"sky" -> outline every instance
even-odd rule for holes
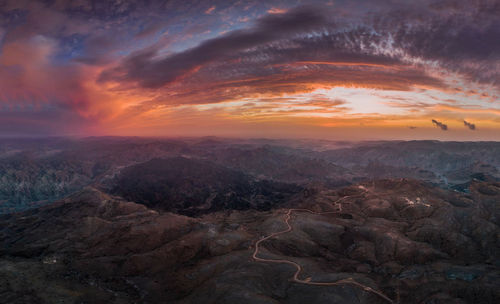
[[[408,139],[466,140],[500,140],[500,0],[427,0],[411,1],[395,0],[267,1],[111,0],[0,0],[0,136],[97,136],[101,135],[142,136],[201,136],[299,138],[317,138],[347,140]]]

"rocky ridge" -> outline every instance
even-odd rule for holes
[[[55,298],[64,303],[90,303],[104,301],[111,303],[155,303],[159,300],[182,303],[349,303],[384,303],[383,299],[350,285],[325,287],[293,283],[289,280],[294,270],[289,266],[254,261],[251,257],[255,241],[265,235],[284,229],[283,216],[289,208],[303,208],[317,212],[335,211],[341,198],[341,213],[323,215],[295,212],[290,222],[294,230],[264,242],[261,256],[272,259],[289,259],[303,266],[302,276],[316,282],[337,280],[349,277],[384,293],[396,303],[496,303],[499,298],[499,215],[500,183],[474,182],[468,194],[443,190],[418,181],[395,179],[363,183],[338,190],[330,190],[325,188],[309,189],[298,199],[269,211],[247,210],[226,210],[192,218],[167,212],[158,212],[143,205],[126,201],[90,188],[48,206],[0,218],[0,294],[2,299],[18,299],[25,294],[35,303],[53,303]],[[51,282],[49,290],[44,280]]]

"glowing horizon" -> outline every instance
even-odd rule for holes
[[[0,136],[54,135],[217,136],[348,139],[358,140],[379,139],[500,140],[500,19],[494,16],[500,11],[498,1],[425,1],[414,4],[408,1],[277,1],[255,2],[204,1],[200,3],[151,1],[142,5],[127,1],[5,1],[0,7]]]

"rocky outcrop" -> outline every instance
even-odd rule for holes
[[[155,211],[142,204],[132,203],[90,188],[48,206],[11,215],[0,217],[0,294],[3,299],[17,299],[35,303],[52,303],[57,299],[68,302],[155,303],[161,300],[176,303],[331,303],[386,303],[384,299],[353,285],[329,286],[311,286],[290,281],[294,268],[286,264],[256,262],[251,258],[255,241],[266,235],[286,229],[283,219],[288,207],[310,210],[317,213],[335,211],[337,213],[317,214],[299,210],[291,213],[291,231],[263,242],[259,257],[294,261],[302,267],[300,278],[318,282],[329,282],[349,278],[383,293],[398,303],[496,303],[500,298],[498,288],[500,272],[498,262],[499,253],[498,202],[500,197],[499,184],[479,182],[472,184],[469,194],[441,190],[421,182],[397,179],[377,181],[349,187],[337,191],[316,189],[308,196],[269,211],[247,210],[225,210],[193,218],[171,213]]]

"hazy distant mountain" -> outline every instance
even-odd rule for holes
[[[466,191],[472,180],[495,181],[500,179],[500,144],[492,142],[439,142],[435,141],[339,143],[324,141],[263,140],[208,138],[183,138],[173,139],[118,137],[96,137],[80,139],[50,138],[46,139],[0,139],[0,213],[19,211],[56,200],[90,185],[107,185],[130,166],[138,165],[156,158],[187,157],[193,160],[210,161],[222,167],[236,171],[253,179],[306,185],[319,184],[332,188],[343,186],[365,180],[381,178],[399,178],[404,177],[427,181],[442,187]],[[239,198],[238,207],[246,204]],[[156,176],[168,174],[169,169]],[[215,176],[209,183],[217,183]],[[190,208],[177,206],[176,210]],[[246,193],[245,201],[252,195]],[[221,179],[227,182],[227,178],[221,175]],[[206,193],[200,196],[206,200]],[[253,180],[252,187],[258,184]],[[262,190],[249,191],[257,193]]]
[[[351,181],[352,175],[349,170],[321,159],[316,158],[312,158],[307,155],[300,155],[300,150],[284,149],[280,147],[274,147],[266,145],[261,147],[240,148],[236,147],[232,147],[218,150],[209,157],[215,161],[231,168],[237,169],[259,177],[288,182],[305,183],[316,181],[339,185],[346,185]]]
[[[320,157],[336,164],[340,164],[361,176],[366,174],[369,178],[380,177],[408,177],[430,181],[444,186],[460,184],[470,182],[475,174],[482,173],[487,175],[496,180],[500,179],[499,169],[500,165],[500,142],[449,142],[427,141],[410,141],[408,142],[375,142],[361,143],[357,146],[343,149],[330,150],[318,153]]]
[[[160,156],[176,155],[182,153],[186,146],[179,142],[168,140],[161,141],[141,139],[121,138],[91,138],[79,140],[56,138],[44,139],[0,140],[0,213],[18,211],[55,200],[114,175],[122,167],[151,159]]]
[[[30,153],[20,153],[0,160],[0,213],[10,211],[21,210],[37,203],[62,197],[72,192],[77,191],[89,184],[106,169],[106,165],[98,161],[90,161],[74,159],[62,154],[55,157],[38,157]]]

